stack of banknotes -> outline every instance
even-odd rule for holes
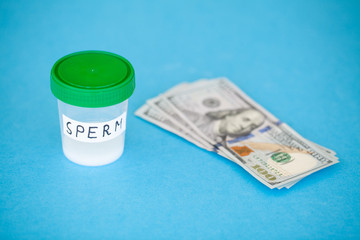
[[[242,167],[259,181],[270,188],[289,188],[308,175],[338,162],[335,152],[308,140],[303,137],[285,123],[281,121],[253,100],[226,78],[218,78],[214,79],[203,79],[190,83],[182,83],[162,94],[148,101],[136,111],[136,115],[171,132],[184,138],[201,148],[214,152],[236,163]]]

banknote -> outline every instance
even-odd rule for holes
[[[160,111],[159,113],[156,108],[152,108],[150,105],[146,104],[139,109],[134,113],[138,116],[149,122],[150,122],[158,126],[179,136],[185,139],[199,147],[203,148],[209,151],[213,151],[213,149],[211,149],[207,148],[190,135],[183,131],[181,127],[176,122],[171,119],[169,119],[166,115],[162,115]],[[317,146],[327,153],[335,155],[336,153],[332,150],[319,145]],[[298,182],[299,181],[295,181],[287,184],[277,188],[281,188],[284,187],[289,188]],[[226,156],[220,152],[219,153],[220,155],[226,158],[228,157]],[[312,143],[315,144],[317,143]]]
[[[178,91],[164,94],[164,99],[171,105],[173,110],[202,138],[207,140],[214,148],[220,150],[245,169],[256,178],[270,188],[286,186],[288,184],[301,179],[305,176],[337,162],[336,159],[327,154],[316,145],[302,137],[286,124],[282,122],[255,102],[229,81],[223,78],[208,81],[204,81],[200,84],[192,84],[183,91]]]
[[[198,109],[194,112],[199,113],[199,106],[195,105],[200,103],[195,101],[189,104],[185,103],[188,108],[181,108],[172,102],[170,97],[176,97],[185,95],[189,92],[193,92],[200,89],[204,90],[213,87],[214,82],[224,82],[233,87],[234,92],[240,94],[244,102],[248,102],[247,107],[241,107],[246,109],[252,106],[259,107],[255,109],[260,111],[267,119],[271,123],[277,127],[283,131],[291,134],[294,139],[301,139],[318,151],[317,154],[320,154],[331,161],[327,166],[339,162],[334,151],[307,140],[303,138],[289,127],[282,123],[264,109],[259,106],[238,89],[230,82],[224,78],[210,80],[204,79],[191,83],[185,83],[177,85],[163,94],[148,100],[146,104],[137,111],[136,115],[185,139],[206,150],[215,152],[237,163],[242,166],[263,183],[271,188],[289,188],[309,174],[326,166],[318,163],[319,166],[311,168],[307,160],[300,164],[299,161],[304,158],[301,154],[306,155],[306,157],[313,156],[307,149],[297,149],[294,151],[294,143],[287,145],[277,139],[262,136],[256,133],[256,127],[248,132],[247,137],[258,144],[254,148],[254,143],[250,143],[241,139],[237,139],[239,144],[234,144],[234,133],[225,136],[221,136],[221,127],[224,128],[224,122],[219,128],[215,127],[215,130],[220,129],[220,134],[212,138],[198,126],[196,121],[191,121],[195,117],[190,110],[190,118],[188,110]],[[274,175],[280,179],[275,184],[267,182],[252,172],[250,172],[241,160],[254,164],[254,160],[239,155],[236,147],[247,147],[251,150],[257,151],[257,156],[266,153],[269,155],[268,149],[264,152],[264,147],[269,148],[269,143],[281,147],[278,151],[269,152],[276,156],[276,153],[289,154],[291,159],[285,163],[289,165],[285,169],[293,171],[285,177]],[[195,92],[193,96],[203,98],[201,104],[212,110],[204,114],[210,116],[214,115],[213,110],[220,111],[234,111],[235,105],[228,108],[220,107],[211,94],[202,96]],[[294,162],[298,164],[295,168],[305,165],[306,170],[302,169],[294,174],[294,170],[290,166],[289,162]],[[274,166],[270,164],[271,162],[265,162],[267,167],[274,171]],[[229,98],[220,91],[216,91],[226,99],[221,101],[222,102]],[[227,131],[233,131],[234,126],[227,126]],[[230,113],[229,116],[236,115],[236,113]],[[259,142],[262,146],[259,152]],[[258,166],[257,170],[262,171]],[[284,176],[284,169],[281,169]],[[278,169],[279,172],[279,166],[275,165]],[[277,165],[280,163],[275,161]],[[220,117],[218,120],[225,117]],[[252,130],[255,130],[255,135]]]
[[[170,119],[165,115],[162,115],[160,111],[159,113],[156,108],[152,108],[150,105],[146,104],[139,109],[134,113],[138,116],[149,122],[150,122],[156,125],[185,139],[199,147],[209,151],[213,151],[213,149],[211,149],[207,148],[190,135],[183,131],[182,128],[177,125],[177,123]],[[298,182],[296,181],[289,183],[281,187],[280,188],[284,187],[289,188]],[[333,151],[324,147],[319,145],[318,148],[323,148],[323,150],[329,152],[327,153],[336,154]],[[226,156],[220,152],[219,153],[220,155],[226,158],[228,157]]]

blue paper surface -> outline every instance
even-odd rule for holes
[[[105,1],[13,1],[0,2],[0,225],[0,239],[291,239],[360,239],[360,173],[360,1]],[[181,82],[225,75],[256,101],[308,139],[335,150],[340,158],[340,163],[320,171],[304,179],[289,190],[270,190],[237,165],[215,154],[202,150],[180,138],[133,116],[134,111],[148,99]],[[49,88],[50,69],[55,61],[68,53],[88,49],[105,50],[119,54],[130,60],[136,71],[136,89],[129,101],[127,129],[124,155],[116,162],[107,166],[93,168],[76,165],[66,159],[62,152],[56,100]]]

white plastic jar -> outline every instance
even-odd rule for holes
[[[53,93],[58,99],[58,104],[62,142],[63,152],[68,159],[80,165],[93,166],[98,166],[108,164],[115,161],[122,155],[124,148],[127,109],[128,99],[133,93],[135,86],[134,70],[130,63],[125,59],[118,55],[101,51],[84,51],[71,54],[64,57],[57,61],[54,65],[51,72],[51,89]]]

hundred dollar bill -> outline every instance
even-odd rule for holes
[[[157,112],[156,108],[151,109],[151,106],[146,104],[137,110],[135,114],[140,117],[158,126],[179,136],[191,142],[196,145],[209,151],[213,151],[213,149],[206,148],[203,144],[199,142],[194,138],[190,136],[185,132],[183,130],[178,124],[177,122],[170,119],[165,115],[162,115],[161,112]],[[332,150],[326,148],[322,146],[318,145],[319,149],[320,148],[327,153],[335,155],[336,153]],[[280,189],[283,187],[289,188],[298,182],[299,181],[294,181],[279,187]],[[227,156],[226,156],[220,152],[218,153],[221,155],[227,158]],[[168,109],[169,112],[172,109]]]
[[[138,116],[158,126],[179,136],[206,150],[210,151],[214,151],[214,149],[205,147],[202,143],[198,141],[181,128],[176,121],[174,121],[161,113],[162,112],[158,112],[157,108],[152,108],[152,106],[146,104],[139,109],[134,113]],[[327,152],[331,154],[336,154],[333,151],[322,146],[318,145],[318,147]],[[287,184],[283,186],[279,187],[280,188],[284,187],[289,188],[298,182],[299,181],[295,181]],[[219,154],[226,158],[229,158],[225,155],[224,155],[220,150]]]
[[[336,163],[336,159],[325,153],[315,145],[306,140],[284,123],[279,120],[255,102],[229,81],[224,78],[208,81],[197,85],[193,84],[184,91],[165,94],[165,99],[182,118],[202,137],[207,139],[214,147],[231,156],[232,160],[235,161],[256,178],[270,188],[280,187],[300,179],[309,174]]]
[[[152,109],[150,105],[145,105],[138,109],[135,113],[138,116],[162,128],[175,134],[204,149],[209,151],[213,151],[213,149],[209,149],[204,146],[190,135],[183,131],[181,127],[178,126],[176,122],[174,122],[170,119],[158,112],[156,108]],[[280,188],[285,187],[289,189],[292,186],[298,182],[296,181],[294,181],[278,188]],[[321,148],[329,153],[335,154],[336,153],[331,150],[319,145],[318,147]],[[219,153],[219,154],[226,158],[228,157],[226,156],[220,152]]]
[[[211,151],[215,151],[214,148],[209,150],[209,147],[205,147],[201,141],[196,141],[200,137],[194,133],[193,129],[181,119],[171,107],[171,106],[167,104],[162,102],[162,97],[160,96],[153,99],[148,100],[149,106],[144,106],[138,110],[136,114],[144,119],[149,121],[173,133],[178,135],[195,144],[207,150]],[[184,90],[191,85],[188,83],[183,83],[178,85],[167,91],[169,93]],[[334,156],[336,153],[331,150],[319,145],[316,146],[324,152],[324,154],[329,154]],[[288,188],[295,184],[299,180],[296,180],[277,187],[280,188],[284,187]],[[206,80],[201,80],[192,85],[197,85],[202,84],[206,82]],[[224,157],[231,159],[220,151],[218,148],[217,152]],[[153,108],[154,109],[149,111],[149,108]],[[145,113],[154,113],[152,114],[143,114]]]

